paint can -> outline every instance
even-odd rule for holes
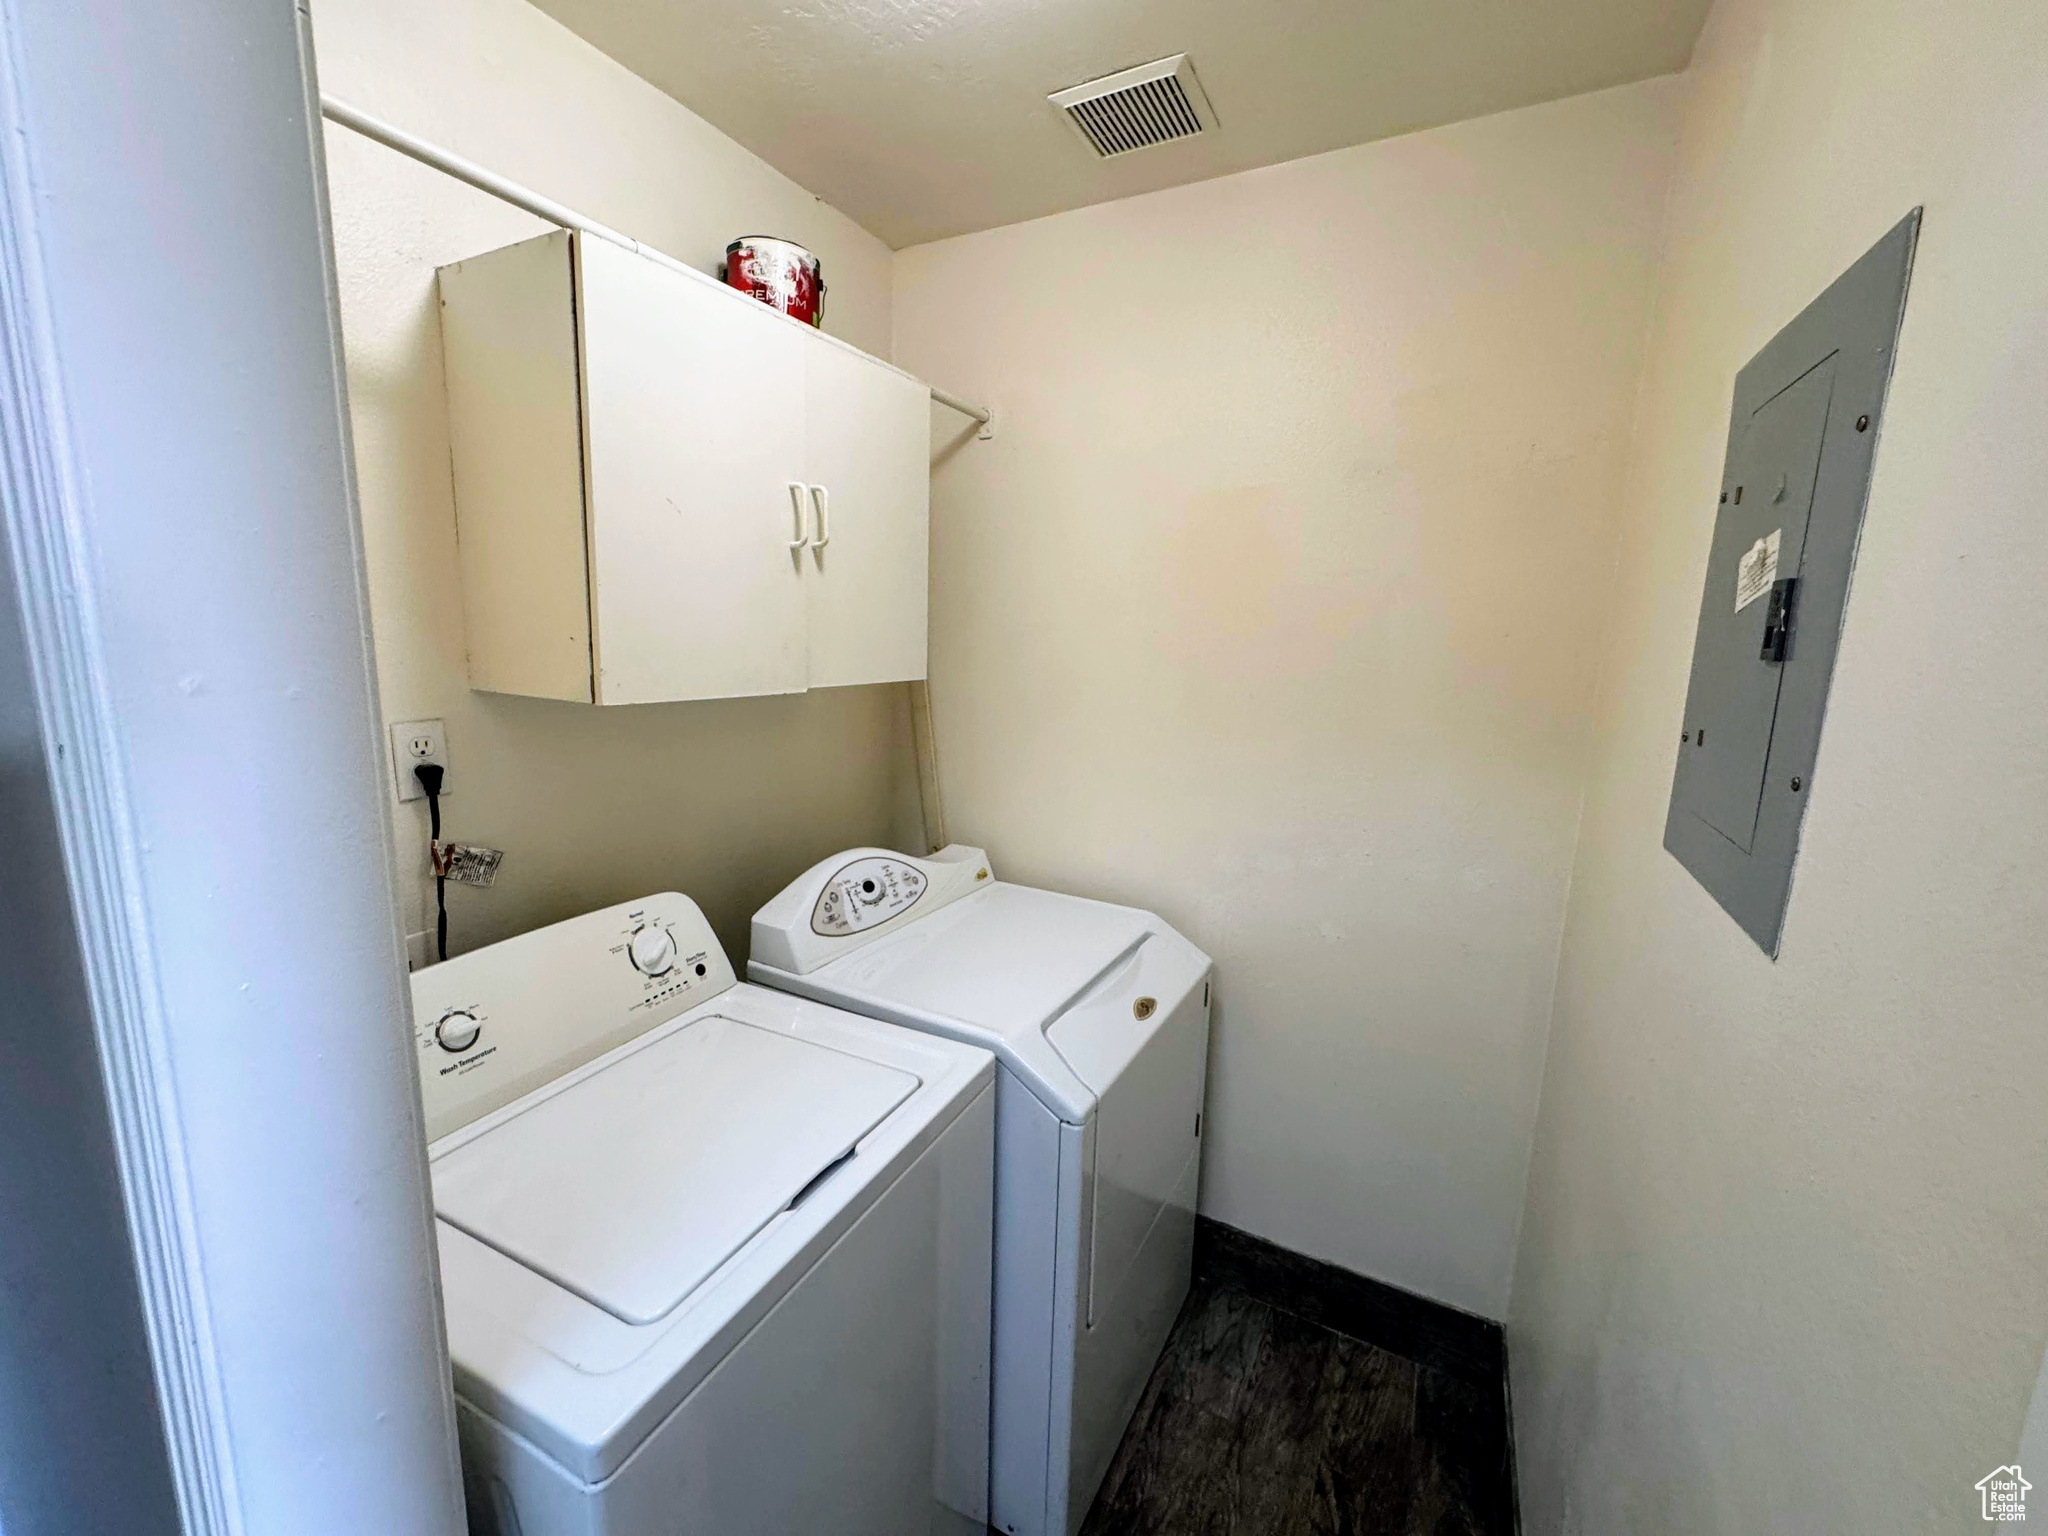
[[[749,294],[785,314],[814,326],[822,325],[822,303],[825,290],[819,260],[806,249],[787,240],[758,236],[738,239],[728,244],[725,277],[726,284]]]

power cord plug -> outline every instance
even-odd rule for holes
[[[413,771],[428,801],[430,820],[430,861],[434,871],[437,909],[437,956],[440,961],[447,960],[447,912],[445,898],[445,872],[440,844],[441,831],[439,797],[445,771],[440,764],[425,763],[416,765]]]

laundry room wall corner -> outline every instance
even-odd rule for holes
[[[950,836],[987,847],[999,876],[1154,909],[1216,958],[1218,995],[1203,1210],[1289,1247],[1498,1319],[1505,1312],[1590,729],[1591,679],[1675,131],[1676,85],[1664,78],[906,250],[896,256],[897,360],[998,406],[1002,430],[986,443],[952,425],[934,436],[932,687]]]
[[[2048,12],[2031,5],[1929,6],[1848,0],[1718,0],[1685,79],[1668,236],[1632,445],[1588,786],[1509,1325],[1524,1506],[1531,1531],[1927,1531],[1982,1528],[1977,1480],[2012,1457],[2037,1380],[2048,1317],[2048,1228],[2038,1213],[2048,1154],[2048,945],[2048,606],[2048,447],[2038,426],[2048,383],[2048,184],[2040,164],[2048,133]],[[1848,599],[1777,958],[1758,947],[1663,844],[1737,378],[1749,361],[1916,207],[1924,208]]]
[[[749,914],[778,887],[823,854],[850,844],[899,843],[918,834],[916,771],[902,687],[816,689],[806,694],[609,709],[476,692],[469,689],[434,270],[543,231],[540,220],[332,124],[327,145],[346,351],[380,687],[387,720],[445,719],[451,761],[445,835],[505,849],[505,862],[491,890],[450,887],[451,954],[651,890],[684,889],[701,903],[727,950],[743,960]],[[424,8],[388,0],[318,0],[314,18],[323,87],[331,94],[710,272],[733,237],[764,233],[793,238],[820,255],[828,284],[824,329],[885,358],[890,344],[891,254],[883,243],[522,0],[454,0]],[[432,928],[423,804],[394,806],[396,851],[407,931]]]

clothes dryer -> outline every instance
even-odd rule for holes
[[[853,849],[813,866],[754,916],[749,977],[769,986],[994,1052],[998,1060],[991,1523],[1010,1536],[1072,1536],[1087,1513],[1188,1289],[1199,1174],[1212,970],[1209,958],[1153,913],[998,881],[983,851],[956,845],[923,860],[875,848]]]

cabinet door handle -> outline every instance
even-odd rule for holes
[[[809,544],[815,550],[823,550],[830,542],[828,487],[814,483],[809,489],[815,512],[814,532]]]
[[[799,552],[806,547],[806,509],[805,505],[806,487],[802,482],[788,482],[788,489],[791,499],[794,523],[793,530],[795,536],[787,545],[792,552]]]

